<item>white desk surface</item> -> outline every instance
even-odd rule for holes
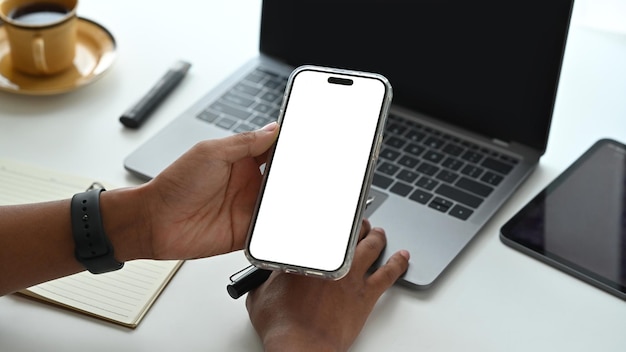
[[[626,142],[626,36],[575,26],[571,30],[549,145],[540,167],[486,227],[443,278],[431,290],[416,292],[395,286],[382,297],[352,350],[359,351],[413,350],[418,351],[626,351],[626,302],[504,246],[498,238],[499,228],[519,208],[600,137],[610,137]],[[257,52],[260,1],[248,0],[214,1],[181,0],[166,3],[149,1],[81,0],[79,15],[100,22],[116,36],[119,56],[111,70],[95,83],[65,95],[46,97],[23,96],[0,92],[0,156],[125,186],[140,183],[122,168],[123,158],[201,96],[208,89]],[[242,253],[186,262],[135,331],[78,314],[11,295],[0,298],[0,351],[258,351],[262,349],[245,311],[244,299],[232,300],[224,290],[230,275],[247,263]],[[149,89],[173,62],[182,58],[194,64],[186,79],[140,130],[127,130],[118,122],[119,115]]]

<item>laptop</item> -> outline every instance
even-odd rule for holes
[[[386,229],[389,243],[379,259],[382,264],[398,249],[408,249],[412,254],[409,268],[399,282],[415,289],[427,289],[439,278],[495,213],[537,166],[546,148],[574,0],[414,0],[400,1],[300,0],[263,0],[259,54],[199,100],[126,158],[123,164],[127,170],[144,179],[151,179],[198,141],[258,128],[277,118],[287,77],[294,68],[304,63],[381,73],[391,81],[394,96],[370,194],[370,204],[365,215],[373,225]]]

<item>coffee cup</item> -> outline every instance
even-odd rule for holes
[[[0,0],[0,18],[5,29],[8,41],[12,68],[23,73],[41,76],[59,73],[73,66],[76,48],[78,19],[76,14],[77,0]]]

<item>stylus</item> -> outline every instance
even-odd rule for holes
[[[256,288],[265,282],[271,274],[271,270],[260,269],[251,265],[236,273],[231,276],[231,284],[227,285],[227,291],[233,299],[237,299],[246,293]]]
[[[125,126],[131,128],[138,128],[151,114],[155,109],[173,90],[185,76],[192,64],[184,61],[179,61],[174,64],[158,82],[133,106],[122,115],[119,120]]]

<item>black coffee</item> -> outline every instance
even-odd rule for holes
[[[41,2],[43,3],[33,3],[22,6],[15,9],[9,13],[9,17],[20,24],[31,25],[44,25],[53,23],[65,17],[69,11],[68,9],[63,6],[58,4]]]

